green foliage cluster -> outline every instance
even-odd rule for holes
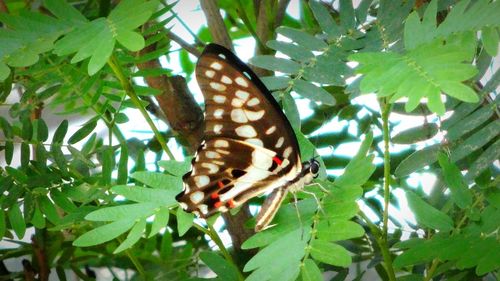
[[[89,268],[107,268],[116,280],[123,269],[134,274],[126,279],[197,280],[200,268],[213,270],[216,280],[323,280],[326,272],[334,274],[333,280],[362,280],[367,271],[374,271],[381,280],[477,280],[497,277],[500,266],[500,200],[498,168],[495,163],[500,157],[498,95],[493,95],[500,82],[500,70],[482,84],[481,80],[497,53],[499,44],[500,8],[499,1],[429,1],[418,7],[415,1],[364,0],[354,9],[351,0],[340,0],[338,9],[317,1],[300,2],[300,20],[285,15],[281,26],[275,30],[270,20],[271,41],[262,42],[256,32],[258,28],[255,1],[218,1],[233,40],[252,36],[266,52],[250,60],[253,65],[278,73],[263,78],[294,127],[305,160],[315,155],[315,149],[363,140],[356,155],[351,158],[323,155],[320,179],[298,196],[297,204],[288,198],[273,221],[274,227],[251,236],[241,247],[253,255],[241,258],[222,243],[212,217],[205,224],[182,210],[173,197],[182,189],[182,175],[189,170],[190,161],[160,160],[153,164],[156,170],[146,171],[146,152],[154,153],[158,161],[168,150],[164,139],[171,132],[159,133],[145,109],[158,91],[132,83],[132,78],[170,75],[169,69],[136,70],[137,64],[170,55],[171,49],[167,25],[177,16],[171,9],[177,5],[156,1],[124,0],[111,9],[108,1],[69,4],[62,0],[44,0],[42,13],[12,2],[9,13],[0,13],[0,82],[0,103],[8,109],[9,116],[0,116],[0,149],[4,166],[0,168],[0,236],[19,246],[0,249],[2,262],[29,255],[36,272],[42,273],[44,266],[54,270],[60,280],[66,280],[67,270],[89,281]],[[155,134],[155,141],[124,138],[119,125],[130,121],[123,111],[128,109],[139,109]],[[47,108],[63,116],[92,115],[75,133],[68,135],[69,122],[62,119],[52,135],[46,121],[36,113]],[[406,227],[388,212],[404,204],[393,195],[402,190],[417,222]],[[424,124],[394,135],[390,114],[422,117]],[[430,194],[423,193],[423,186],[409,187],[409,175],[424,171],[438,178]],[[331,120],[347,120],[357,125],[355,134],[346,128],[310,136]],[[376,95],[381,111],[357,102],[358,97],[369,92]],[[314,114],[302,119],[295,100],[308,101]],[[189,76],[194,67],[185,49],[180,51],[181,65]],[[206,26],[195,35],[200,42],[211,42],[210,30]],[[14,86],[22,90],[22,97],[13,104],[6,104]],[[99,137],[95,129],[99,123],[106,125],[108,140]],[[2,272],[6,279],[26,277],[25,272]],[[29,229],[35,230],[31,243],[21,241]],[[327,176],[326,170],[344,169],[340,177]],[[405,145],[405,150],[397,153],[389,150],[391,144]],[[145,55],[133,53],[151,45],[156,49]],[[278,1],[269,1],[268,13],[275,14]],[[383,165],[374,165],[375,157],[383,158]],[[377,217],[369,220],[367,209]],[[257,204],[263,199],[255,198],[250,204]]]

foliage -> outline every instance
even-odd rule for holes
[[[305,160],[318,154],[315,149],[333,147],[336,152],[348,143],[358,142],[357,155],[342,158],[333,153],[321,153],[322,173],[312,186],[286,199],[273,221],[275,226],[252,236],[242,244],[248,256],[238,256],[238,250],[224,245],[213,225],[218,216],[203,222],[179,208],[174,196],[182,189],[182,175],[190,169],[188,153],[183,161],[161,160],[163,153],[171,155],[164,138],[172,132],[160,133],[146,111],[159,90],[138,85],[137,79],[172,75],[169,69],[138,70],[137,65],[176,53],[170,42],[171,32],[166,26],[179,17],[174,10],[183,2],[125,0],[114,6],[108,1],[70,3],[60,0],[45,0],[40,11],[15,1],[7,2],[8,13],[0,13],[0,102],[9,112],[0,118],[0,162],[0,236],[16,245],[0,249],[2,263],[21,256],[29,260],[23,271],[0,271],[7,278],[22,278],[34,270],[40,280],[47,280],[47,269],[64,281],[69,270],[86,281],[96,269],[109,269],[116,279],[121,271],[133,272],[131,279],[194,280],[200,267],[213,271],[216,280],[322,280],[325,272],[333,272],[335,280],[360,280],[371,270],[382,280],[463,280],[496,279],[500,265],[500,245],[498,235],[500,216],[498,161],[500,154],[498,98],[495,92],[500,82],[500,71],[484,76],[499,50],[500,5],[498,1],[418,1],[364,0],[355,8],[350,0],[340,0],[337,8],[318,1],[301,2],[299,20],[285,14],[279,28],[273,20],[280,13],[278,1],[219,1],[232,39],[253,37],[261,53],[249,62],[270,72],[263,80],[283,108],[295,130]],[[125,112],[140,110],[154,134],[154,140],[126,139],[119,125],[132,122]],[[396,133],[395,115],[424,119],[420,125]],[[194,71],[187,50],[180,51],[181,66],[188,77]],[[412,185],[411,177],[424,174],[436,176],[436,183]],[[392,214],[408,205],[416,219],[399,220]],[[212,40],[207,26],[195,34],[197,46]],[[58,125],[53,128],[44,112],[57,112]],[[66,119],[84,116],[85,122],[78,129]],[[309,104],[313,114],[305,117],[297,104]],[[376,97],[378,105],[362,103],[365,93]],[[97,129],[104,124],[108,138],[103,138]],[[258,8],[270,12],[264,22]],[[263,199],[255,197],[249,204],[258,205]],[[145,54],[137,51],[149,47],[155,50]],[[13,88],[22,93],[16,101]],[[150,154],[158,160],[149,165]],[[269,36],[262,36],[263,25]]]

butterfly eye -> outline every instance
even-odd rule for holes
[[[319,169],[320,165],[318,161],[316,160],[311,160],[310,163],[310,172],[313,174],[314,178],[318,177],[319,173]]]

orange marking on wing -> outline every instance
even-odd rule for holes
[[[277,165],[281,165],[282,163],[282,161],[279,157],[275,156],[274,158],[273,156],[273,161],[276,162]]]
[[[220,195],[216,192],[215,192],[211,194],[211,198],[213,199],[217,199],[219,196]]]
[[[224,187],[224,183],[223,185],[222,181],[218,181],[217,183],[219,187],[219,188],[223,188]]]
[[[228,202],[229,208],[234,208],[235,207],[235,203],[234,203],[233,199],[230,199]]]
[[[216,208],[218,208],[222,206],[222,202],[220,201],[219,201],[215,203],[214,206]]]

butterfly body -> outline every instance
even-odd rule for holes
[[[205,49],[196,66],[196,77],[205,99],[205,137],[192,161],[192,170],[183,176],[184,190],[176,198],[184,209],[205,218],[217,212],[223,212],[239,206],[253,197],[269,194],[257,218],[256,230],[262,229],[269,223],[287,192],[300,190],[316,176],[320,165],[315,159],[301,163],[299,146],[291,125],[270,93],[257,76],[231,52],[223,47],[215,44],[210,44]]]

